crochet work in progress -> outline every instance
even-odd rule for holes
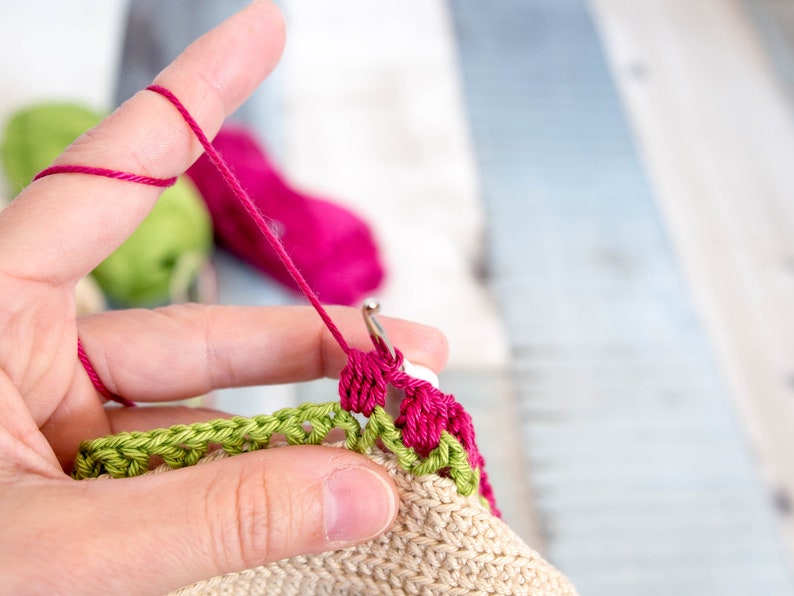
[[[365,595],[398,594],[450,595],[574,595],[575,591],[564,576],[523,543],[501,520],[495,518],[475,498],[462,496],[452,481],[436,474],[418,476],[406,472],[395,456],[374,447],[367,455],[388,471],[396,484],[400,495],[400,506],[395,523],[386,534],[366,544],[312,556],[296,557],[242,572],[219,577],[178,590],[173,596],[277,594],[284,595]],[[208,457],[204,462],[228,457],[222,450]],[[154,472],[169,469],[164,466]]]
[[[531,594],[544,595],[576,593],[567,580],[520,540],[501,520],[475,439],[471,418],[457,401],[428,382],[406,374],[403,355],[378,334],[371,335],[375,348],[367,353],[351,348],[239,182],[181,102],[168,90],[155,85],[148,88],[166,98],[178,110],[201,143],[207,155],[247,211],[348,358],[340,377],[338,402],[283,409],[269,416],[237,417],[143,432],[123,433],[82,443],[72,473],[77,479],[125,477],[188,466],[257,449],[273,447],[273,440],[293,445],[321,444],[335,427],[345,432],[342,447],[363,453],[386,468],[394,478],[401,496],[397,522],[388,533],[364,545],[314,556],[301,556],[244,572],[210,580],[182,589],[179,594]],[[167,186],[172,180],[141,179],[132,174],[76,165],[44,170],[38,177],[56,173],[87,173],[156,186]],[[402,398],[395,418],[386,411],[386,400],[390,389],[399,391]],[[102,394],[102,383],[92,371],[89,359],[81,349],[80,360]],[[363,426],[353,414],[361,414],[368,419]]]

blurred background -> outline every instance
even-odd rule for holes
[[[377,293],[387,314],[439,326],[450,338],[451,358],[441,384],[470,409],[506,521],[589,595],[794,594],[794,183],[794,3],[790,0],[399,0],[281,0],[289,35],[283,63],[234,118],[255,132],[292,185],[357,212],[373,228],[388,276]],[[35,101],[72,100],[106,112],[147,84],[185,45],[247,2],[225,0],[10,1],[0,15],[1,120]],[[219,248],[213,255],[220,302],[252,304],[301,303],[295,295]],[[243,414],[269,412],[281,406],[334,398],[333,380],[303,385],[224,391],[210,398],[217,407]]]

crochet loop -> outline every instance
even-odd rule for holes
[[[334,427],[344,430],[346,448],[362,453],[370,452],[377,441],[394,454],[402,469],[417,475],[436,473],[447,475],[454,481],[459,492],[465,496],[473,494],[479,488],[481,472],[469,466],[468,455],[458,440],[444,431],[437,446],[423,457],[405,445],[400,431],[382,407],[374,407],[369,420],[363,428],[353,415],[336,402],[318,404],[309,403],[293,408],[285,408],[269,416],[235,417],[142,432],[124,432],[82,443],[75,461],[72,476],[79,480],[107,475],[116,478],[137,476],[147,472],[161,461],[174,469],[193,465],[214,449],[221,449],[232,455],[269,447],[274,434],[286,437],[289,444],[321,444]]]

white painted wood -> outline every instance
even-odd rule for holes
[[[589,0],[611,61],[612,70],[634,128],[636,140],[713,347],[716,360],[735,399],[736,408],[771,494],[794,496],[794,271],[794,128],[791,111],[746,14],[737,0]],[[781,514],[785,535],[794,555],[794,517]]]
[[[66,2],[59,0],[11,0],[3,2],[0,18],[0,76],[2,87],[0,95],[0,131],[14,111],[33,102],[67,100],[80,102],[88,106],[103,110],[111,108],[126,8],[126,0],[77,0]]]
[[[385,314],[421,321],[441,328],[451,340],[450,367],[493,369],[507,365],[507,349],[499,318],[485,288],[474,274],[480,257],[484,221],[478,198],[478,185],[457,73],[454,41],[444,3],[440,0],[338,1],[302,0],[283,3],[289,32],[284,64],[286,167],[300,187],[315,189],[361,213],[375,228],[390,276],[386,285],[379,293]]]
[[[70,100],[81,102],[99,109],[111,108],[126,8],[126,0],[109,0],[101,2],[90,0],[77,0],[66,2],[55,0],[11,0],[3,3],[0,21],[0,48],[3,58],[0,68],[3,81],[3,92],[0,96],[0,120],[4,122],[11,111],[35,101]]]

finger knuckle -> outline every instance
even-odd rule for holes
[[[271,560],[278,551],[278,544],[285,538],[286,530],[283,520],[289,519],[290,500],[268,483],[261,471],[242,472],[230,481],[226,478],[224,493],[221,499],[228,515],[217,515],[217,512],[208,512],[211,519],[225,520],[214,533],[216,537],[215,542],[219,565],[225,569],[255,567]]]

